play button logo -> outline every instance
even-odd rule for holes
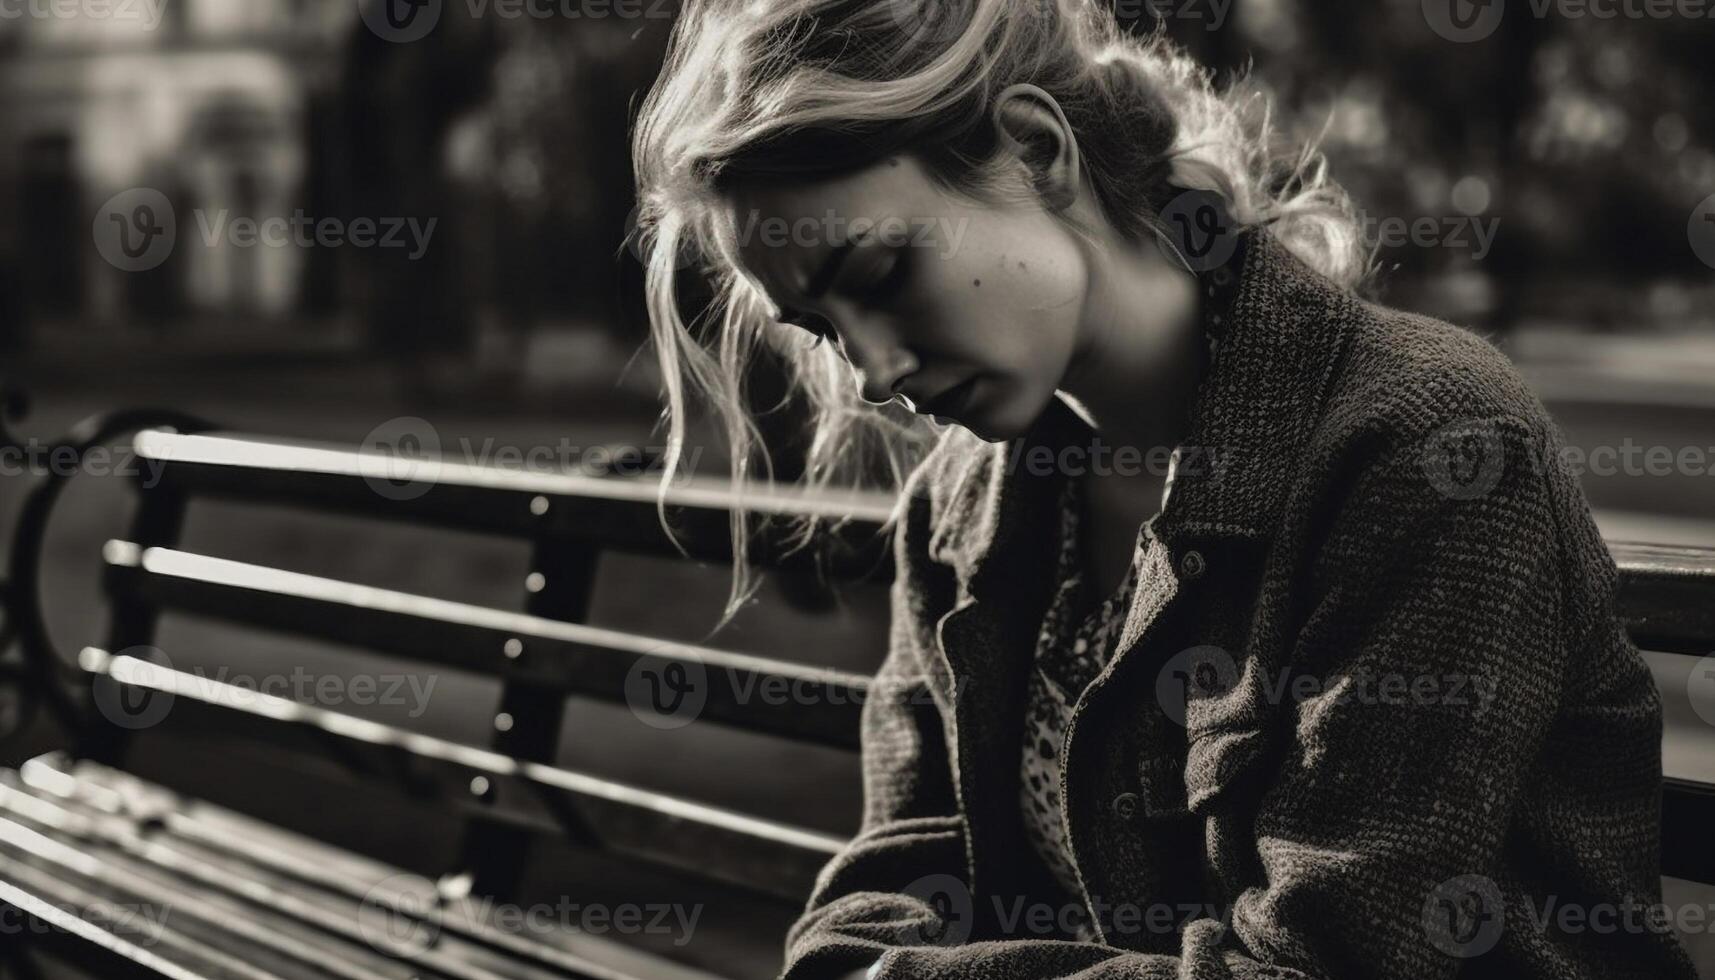
[[[395,43],[410,43],[426,37],[437,25],[442,13],[444,0],[357,0],[360,17],[371,31],[383,39]]]

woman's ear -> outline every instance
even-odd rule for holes
[[[1034,84],[1018,83],[1006,87],[995,100],[993,119],[1000,145],[1018,157],[1029,170],[1033,186],[1051,211],[1059,211],[1070,207],[1078,198],[1081,176],[1078,148],[1073,132],[1058,102],[1049,93]]]

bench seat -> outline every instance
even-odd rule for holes
[[[711,980],[715,976],[598,936],[567,930],[509,932],[483,919],[481,904],[446,899],[424,878],[174,792],[104,766],[55,753],[34,759],[15,771],[0,772],[0,899],[61,935],[86,963],[105,950],[97,975],[110,976],[116,967],[166,977],[324,978],[328,976],[483,980],[587,977],[593,980]]]

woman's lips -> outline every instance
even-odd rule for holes
[[[974,376],[948,390],[922,406],[921,411],[934,417],[938,420],[951,417],[956,417],[967,408],[970,402],[978,379]]]

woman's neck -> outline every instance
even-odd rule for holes
[[[1090,249],[1090,285],[1081,338],[1061,388],[1080,404],[1105,443],[1116,448],[1130,445],[1145,454],[1174,448],[1189,435],[1191,409],[1205,356],[1199,291],[1195,275],[1175,264],[1152,240],[1142,245],[1122,244]]]

